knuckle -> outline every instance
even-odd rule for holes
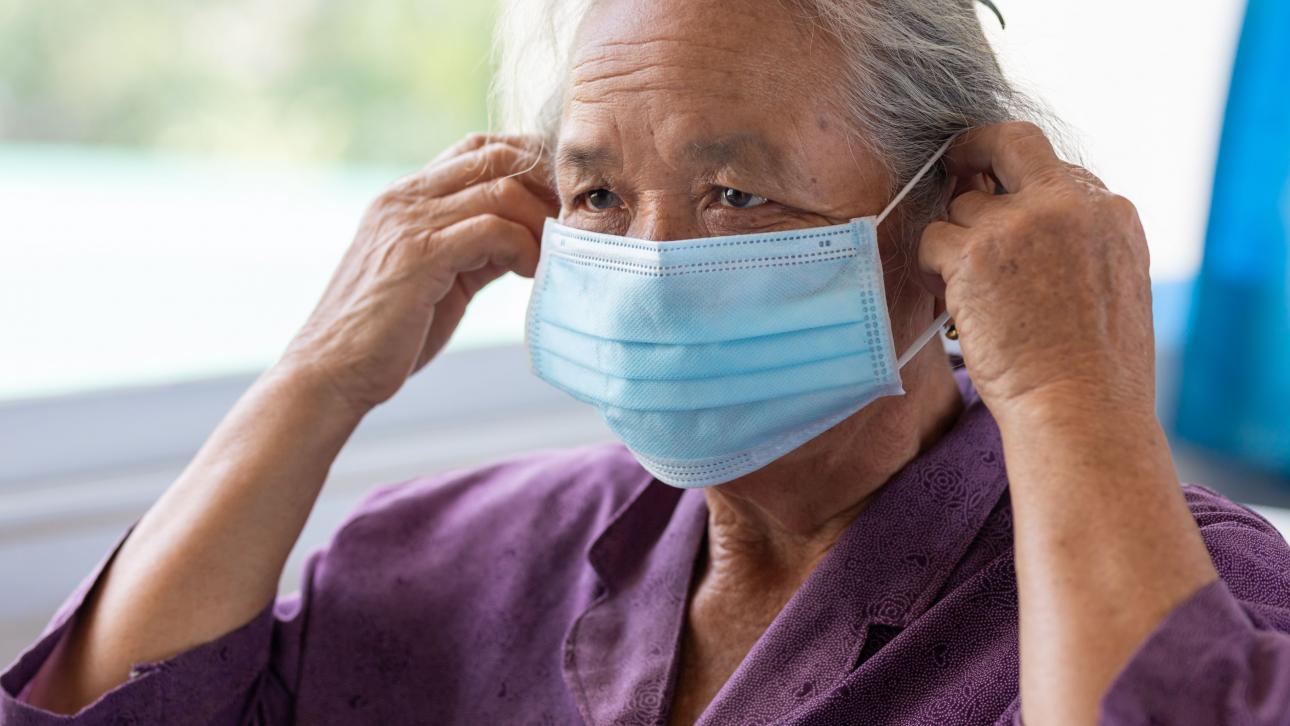
[[[380,193],[368,204],[363,217],[365,226],[384,227],[392,220],[398,218],[402,210],[409,206],[408,199],[410,195],[408,191],[399,186],[394,186]]]
[[[440,235],[440,230],[428,227],[421,227],[414,230],[407,236],[407,240],[411,245],[426,248],[432,247],[439,241]]]
[[[929,223],[924,227],[919,242],[914,249],[920,264],[927,264],[939,257],[941,250],[946,246],[945,237],[948,233],[949,223],[937,220]]]
[[[490,165],[490,169],[495,165],[499,167],[511,165],[516,159],[519,152],[515,147],[505,143],[495,141],[491,141],[482,147],[482,156],[484,163]]]
[[[486,234],[495,234],[500,232],[505,229],[506,220],[499,215],[491,212],[487,212],[476,216],[472,219],[470,223],[478,232]]]
[[[959,195],[952,199],[948,207],[948,209],[952,215],[957,215],[965,213],[976,207],[982,200],[982,195],[979,191],[972,190]]]
[[[389,241],[377,250],[378,268],[389,271],[405,269],[412,265],[428,247],[429,236],[420,230],[414,232]]]
[[[412,174],[398,180],[387,187],[373,200],[373,206],[386,208],[404,204],[414,194],[421,184],[421,177],[416,174]]]
[[[1126,221],[1135,221],[1139,219],[1139,215],[1137,207],[1132,201],[1125,197],[1117,194],[1108,194],[1105,202],[1109,209],[1119,218]]]
[[[929,222],[924,226],[922,234],[923,238],[932,237],[936,237],[948,231],[951,227],[950,223],[942,219],[937,219]]]
[[[462,141],[463,145],[469,148],[478,148],[485,145],[491,139],[490,135],[484,132],[475,131],[467,134]]]
[[[490,198],[497,204],[511,209],[521,203],[524,192],[521,182],[512,177],[504,177],[491,183],[489,189]]]

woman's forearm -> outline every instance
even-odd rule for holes
[[[104,574],[58,656],[47,661],[30,696],[34,705],[70,714],[128,678],[132,664],[162,659],[224,634],[247,622],[271,600],[287,557],[299,535],[335,457],[361,418],[353,409],[291,370],[275,369],[262,376],[227,415],[183,473],[141,519]]]
[[[1103,694],[1136,649],[1173,608],[1217,576],[1199,533],[1187,508],[1161,427],[1150,407],[1113,405],[1072,397],[1019,408],[1000,420],[1014,513],[1015,545],[1020,606],[1021,692],[1026,723],[1094,724]]]
[[[559,212],[542,160],[542,140],[532,137],[472,135],[423,169],[392,185],[369,206],[352,243],[311,315],[284,353],[283,361],[259,379],[221,423],[185,471],[137,525],[99,581],[63,645],[43,665],[27,697],[31,704],[70,713],[127,679],[133,663],[163,659],[224,634],[247,622],[272,599],[285,561],[299,535],[335,457],[365,413],[389,398],[446,344],[474,292],[507,271],[530,276],[536,267],[543,219]]]

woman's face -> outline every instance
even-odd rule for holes
[[[887,203],[887,176],[875,157],[848,140],[848,124],[831,103],[840,80],[834,47],[780,4],[749,0],[601,0],[581,27],[573,53],[569,99],[564,110],[556,152],[555,170],[564,224],[584,229],[660,241],[820,226],[876,213]]]
[[[659,241],[804,228],[839,223],[880,212],[889,201],[890,180],[877,158],[850,138],[851,126],[835,104],[842,76],[834,45],[777,2],[752,0],[599,0],[581,27],[573,51],[570,87],[555,151],[554,169],[561,203],[561,222],[576,228]],[[777,492],[784,488],[779,473],[854,454],[856,437],[872,444],[913,425],[904,398],[888,398],[869,407],[763,470],[766,485]],[[905,278],[914,265],[894,237],[880,233],[879,242],[896,347],[903,350],[933,317],[930,295]],[[919,387],[905,372],[906,388]]]

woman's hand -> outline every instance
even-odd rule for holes
[[[393,395],[411,374],[420,369],[442,348],[461,319],[468,302],[481,287],[509,270],[528,277],[535,273],[544,218],[559,213],[536,139],[528,137],[473,135],[447,151],[421,171],[396,183],[369,206],[353,242],[313,313],[289,347],[282,363],[290,375],[319,383],[360,415]]]
[[[1009,481],[1020,611],[1021,699],[1026,723],[1092,724],[1097,721],[1102,697],[1137,648],[1169,612],[1217,576],[1174,473],[1168,445],[1154,412],[1154,362],[1147,246],[1134,208],[1085,170],[1062,162],[1037,127],[1015,122],[968,131],[949,153],[950,169],[968,189],[952,199],[948,219],[928,226],[919,253],[923,269],[943,291],[947,307],[956,322],[969,375],[1000,426]],[[996,179],[1006,193],[991,194]]]
[[[70,715],[130,677],[132,664],[158,661],[225,634],[248,621],[274,597],[285,561],[315,502],[333,461],[365,413],[391,395],[445,344],[474,292],[505,271],[533,274],[544,217],[556,213],[535,145],[528,138],[471,136],[420,172],[396,184],[372,205],[320,303],[279,364],[259,378],[221,422],[186,469],[138,523],[103,574],[62,647],[44,663],[29,695],[31,704]]]
[[[950,202],[948,219],[929,224],[922,238],[919,260],[944,298],[960,334],[963,357],[978,391],[997,418],[1038,400],[1080,407],[1091,397],[1151,414],[1154,409],[1154,356],[1147,243],[1135,209],[1128,200],[1112,193],[1088,170],[1061,161],[1040,129],[1028,123],[1008,123],[967,131],[947,155],[949,170],[969,187]],[[995,179],[1007,193],[992,194]]]

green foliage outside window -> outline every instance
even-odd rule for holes
[[[494,3],[465,0],[383,0],[376,2],[325,0],[0,0],[0,143],[84,144],[299,162],[353,162],[406,165],[423,163],[463,132],[487,128],[486,94],[490,73],[488,44],[495,11]]]

